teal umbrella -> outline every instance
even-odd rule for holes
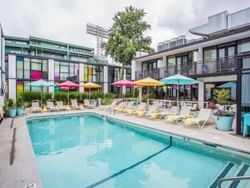
[[[41,88],[42,92],[41,90],[41,104],[42,106],[42,102],[43,88],[46,87],[50,87],[54,86],[54,84],[46,81],[42,79],[26,84],[28,86],[34,87],[38,87]]]
[[[168,85],[177,85],[177,105],[179,108],[179,85],[190,85],[199,83],[199,81],[193,79],[179,74],[177,74],[175,75],[161,79],[160,82],[164,83]]]
[[[236,89],[236,83],[234,82],[228,82],[226,83],[225,83],[221,85],[217,86],[220,88],[225,88]]]

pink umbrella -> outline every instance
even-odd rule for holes
[[[67,80],[67,81],[64,82],[57,85],[58,86],[62,89],[67,89],[68,91],[68,105],[69,103],[69,89],[73,89],[79,87],[79,85],[73,82]]]
[[[131,87],[135,86],[136,84],[131,81],[127,80],[122,80],[112,83],[113,86],[122,87],[122,86]],[[121,94],[122,96],[122,93]]]
[[[132,81],[126,80],[122,80],[112,83],[113,86],[123,87],[121,86],[132,87],[136,85],[136,83],[135,85]]]

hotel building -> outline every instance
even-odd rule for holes
[[[6,67],[5,74],[4,83],[3,83],[7,97],[14,99],[21,93],[25,91],[39,91],[40,88],[26,86],[26,84],[32,81],[43,79],[51,82],[55,84],[68,80],[70,80],[81,85],[90,81],[101,85],[104,93],[112,92],[116,92],[118,88],[111,87],[111,83],[120,79],[120,73],[121,65],[118,63],[108,63],[108,61],[104,61],[99,59],[94,56],[94,49],[82,46],[61,42],[41,38],[30,36],[29,38],[25,38],[9,36],[2,36],[4,53],[2,51],[3,56],[2,65]],[[58,92],[59,88],[55,87],[56,88],[44,88],[44,91],[52,92]],[[126,75],[129,80],[130,78],[130,70],[129,66],[126,70]],[[80,92],[84,91],[84,87],[79,87]]]
[[[225,11],[212,16],[208,17],[208,22],[199,26],[193,28],[189,30],[191,33],[199,36],[199,38],[192,40],[187,40],[184,35],[161,43],[158,46],[157,52],[135,58],[132,63],[132,80],[137,80],[149,76],[158,80],[178,73],[184,75],[191,77],[200,81],[198,86],[180,86],[180,95],[183,100],[214,101],[214,92],[216,88],[226,87],[231,90],[231,101],[237,104],[237,133],[241,132],[241,114],[250,111],[250,24],[250,8],[248,8],[231,14]],[[175,86],[168,86],[166,89],[166,99],[176,99],[176,91]]]

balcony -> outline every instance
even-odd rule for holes
[[[203,61],[197,62],[188,62],[179,66],[173,65],[175,66],[168,66],[168,68],[164,67],[155,69],[148,71],[149,70],[140,71],[136,71],[135,76],[136,80],[144,78],[149,76],[155,79],[160,79],[169,76],[174,75],[178,73],[186,76],[195,77],[200,77],[214,75],[221,75],[231,73],[235,73],[237,65],[236,63],[237,61],[236,57],[229,57],[225,58],[221,58],[213,60],[202,62]]]

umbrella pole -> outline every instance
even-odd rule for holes
[[[89,87],[89,101],[90,99],[90,91],[91,89]]]
[[[69,86],[68,88],[68,106],[69,104]]]
[[[146,104],[147,102],[147,109],[148,107],[148,96],[149,90],[149,86],[147,86],[147,99]]]
[[[43,107],[42,99],[43,93],[43,87],[41,87],[41,107]]]
[[[177,105],[178,113],[180,111],[179,106],[179,85],[177,85]]]

